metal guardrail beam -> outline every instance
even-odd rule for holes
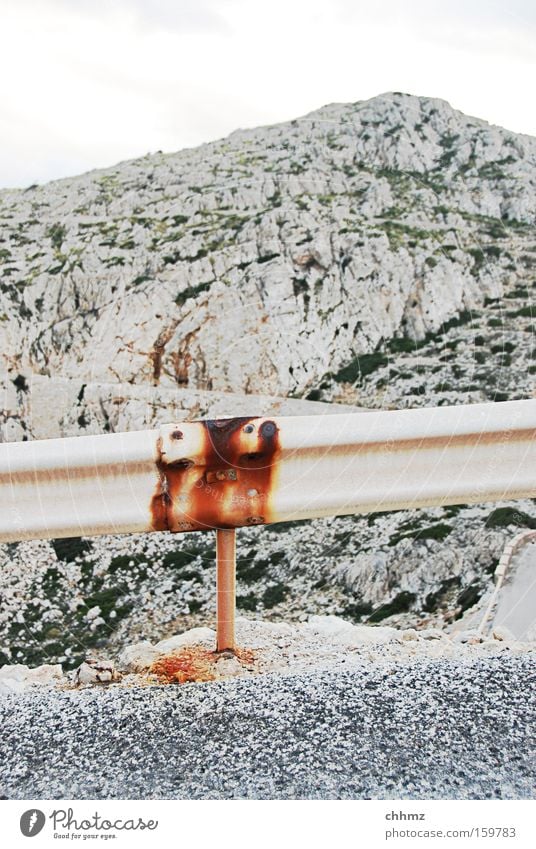
[[[229,528],[289,520],[458,503],[481,502],[536,496],[536,399],[492,404],[308,417],[240,418],[172,424],[156,430],[98,436],[0,444],[0,541],[167,530],[175,532]]]
[[[240,418],[180,423],[142,432],[0,444],[0,542],[29,539],[161,531],[181,532],[231,529],[290,520],[460,503],[483,502],[536,496],[536,399],[492,404],[321,416]],[[221,598],[228,598],[221,617],[230,622],[235,609],[228,606],[229,589],[235,590],[231,574],[224,583],[225,570],[234,569],[234,541],[219,539]],[[230,647],[232,626],[222,626],[217,647]]]

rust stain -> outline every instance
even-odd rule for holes
[[[256,658],[256,654],[253,650],[249,649],[241,648],[236,648],[233,653],[233,656],[238,659],[241,664],[249,669],[253,669],[255,662]]]
[[[196,331],[191,331],[183,338],[177,350],[172,353],[171,359],[176,380],[179,386],[188,386],[189,382],[189,370],[193,360],[192,354],[190,352],[190,346],[196,335]]]
[[[202,646],[194,645],[185,648],[178,652],[157,659],[151,666],[149,671],[158,677],[162,683],[177,683],[181,684],[196,681],[201,682],[215,680],[216,676],[214,669],[214,653]]]
[[[154,385],[158,384],[161,375],[162,367],[162,361],[166,346],[172,337],[176,326],[172,326],[164,329],[159,335],[155,341],[152,349],[149,355],[150,360],[152,364],[153,379]]]
[[[302,450],[312,455],[331,456],[385,452],[387,454],[394,451],[409,452],[418,449],[437,449],[453,447],[469,448],[481,445],[496,444],[498,449],[502,444],[531,442],[536,440],[536,428],[531,428],[486,432],[476,432],[461,434],[419,437],[365,442],[358,442],[329,446],[328,445],[312,449],[308,447],[304,449],[296,448],[293,453],[298,454]]]
[[[192,356],[187,352],[181,356],[180,352],[176,351],[171,354],[171,360],[176,380],[179,386],[187,386],[189,381],[188,372],[190,366],[192,362]]]
[[[278,458],[280,454],[279,431],[275,422],[251,417],[209,420],[184,425],[184,429],[194,425],[200,429],[202,447],[196,460],[186,457],[168,463],[161,439],[158,445],[159,459],[157,463],[159,480],[151,505],[152,525],[155,530],[170,530],[176,532],[215,529],[226,529],[249,525],[263,524],[271,519],[271,496]],[[182,432],[176,430],[170,436],[174,439],[182,439]]]
[[[200,645],[190,645],[180,650],[156,659],[150,667],[149,672],[157,677],[162,684],[182,684],[192,682],[205,682],[215,680],[222,677],[218,672],[217,663],[223,654],[207,649]],[[255,653],[248,649],[236,649],[232,654],[246,670],[250,671],[254,668],[255,660]]]
[[[277,421],[255,417],[238,417],[185,423],[167,435],[167,446],[176,459],[166,461],[166,450],[161,437],[158,444],[158,482],[151,504],[152,528],[180,532],[216,529],[228,529],[269,523],[275,520],[272,506],[282,448]],[[288,449],[289,456],[299,457],[302,450],[305,455],[337,459],[343,457],[364,457],[377,454],[419,453],[425,450],[435,451],[441,460],[441,451],[451,448],[470,449],[480,446],[496,445],[498,451],[505,447],[536,441],[536,428],[514,429],[509,430],[409,438],[360,442],[312,447]],[[187,445],[191,436],[196,447],[195,457],[187,457]],[[184,446],[185,456],[176,451]]]
[[[159,436],[157,442],[158,459],[156,461],[156,465],[158,473],[158,482],[151,502],[150,509],[152,520],[152,526],[155,531],[160,531],[169,530],[168,513],[170,504],[170,500],[168,490],[168,485],[165,468],[161,458],[162,454],[162,436]]]

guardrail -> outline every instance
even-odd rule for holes
[[[492,595],[482,617],[478,630],[478,634],[483,634],[487,624],[498,602],[499,594],[514,556],[528,543],[536,539],[536,530],[531,529],[520,532],[506,544],[494,573],[495,585]]]
[[[0,541],[156,531],[217,531],[218,650],[234,647],[234,612],[235,528],[291,520],[460,503],[473,503],[536,496],[536,399],[492,404],[323,416],[238,418],[170,424],[154,430],[0,445]]]

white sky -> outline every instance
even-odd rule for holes
[[[358,101],[391,90],[445,98],[456,108],[516,131],[536,135],[536,4],[531,0],[301,0],[105,0],[0,0],[0,186],[23,186],[89,170],[157,150],[172,151],[221,137],[235,129],[291,119],[330,102]]]

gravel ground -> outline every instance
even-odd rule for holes
[[[0,743],[1,793],[4,798],[262,798],[534,798],[535,764],[535,667],[533,654],[505,655],[458,659],[419,657],[409,663],[381,665],[348,658],[348,667],[315,669],[305,674],[273,674],[201,684],[165,686],[90,688],[82,691],[45,689],[4,697],[0,703],[0,719],[3,731]]]

